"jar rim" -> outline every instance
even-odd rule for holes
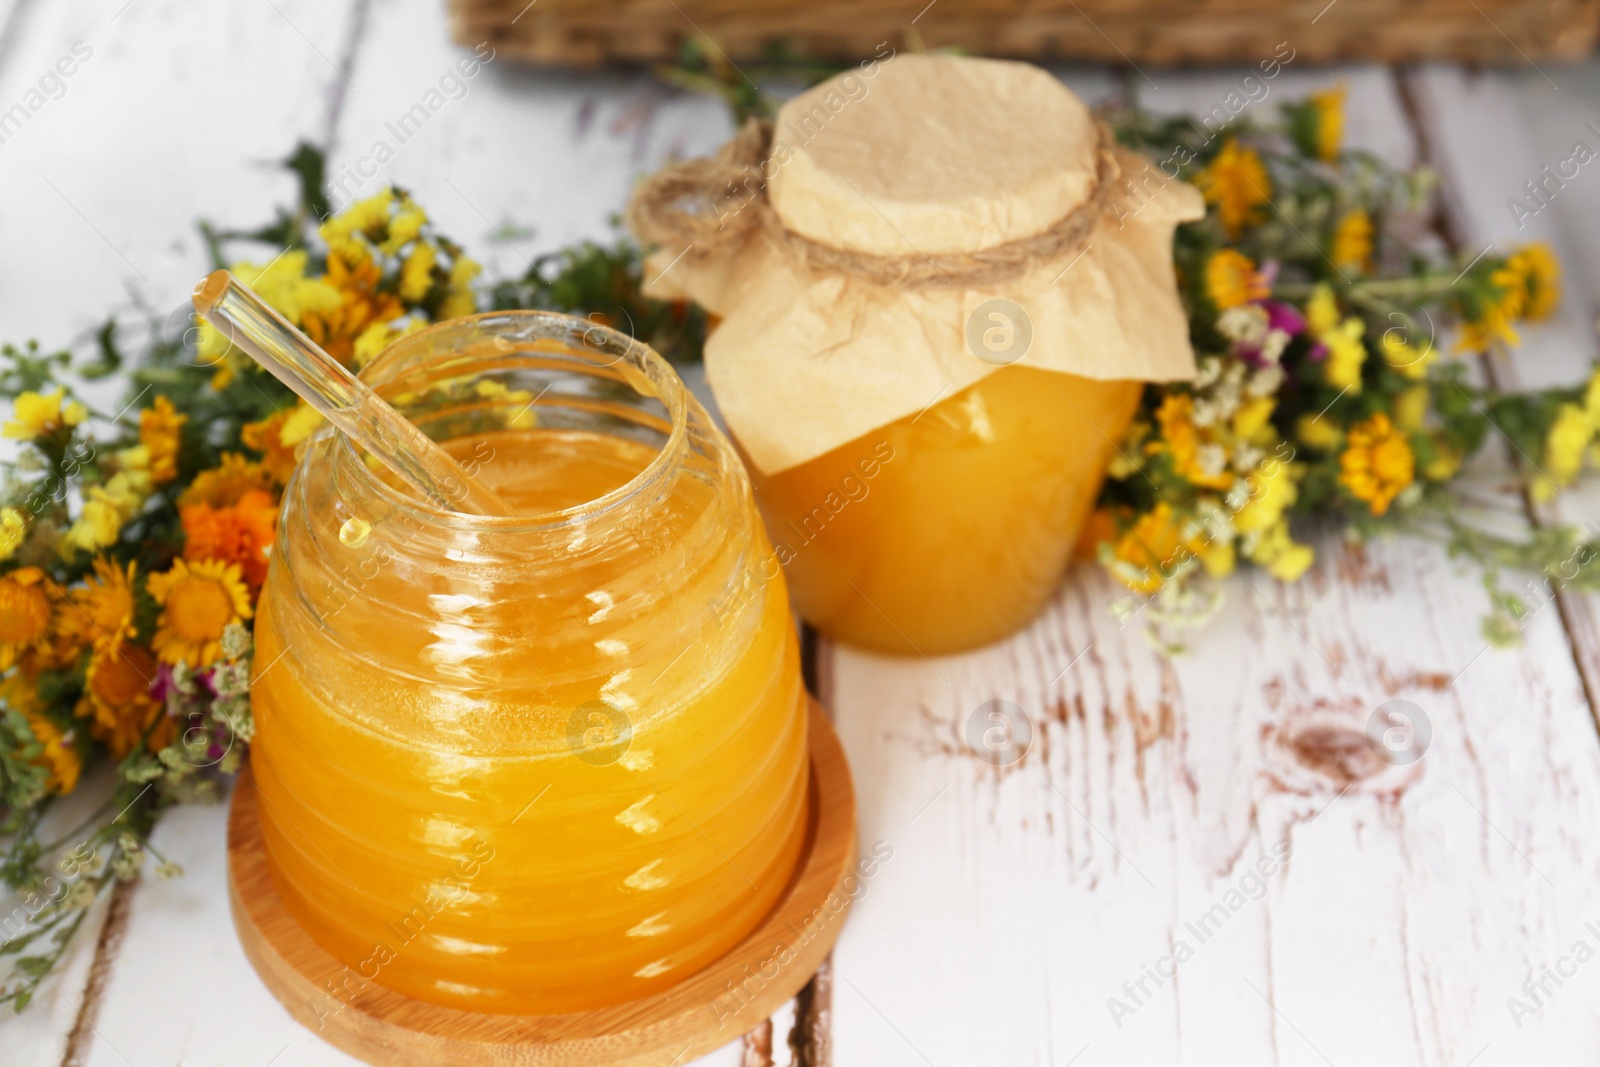
[[[364,472],[368,489],[396,510],[425,523],[486,532],[525,532],[571,525],[605,513],[640,495],[668,473],[687,446],[690,401],[688,390],[670,363],[649,345],[621,331],[586,318],[547,310],[518,309],[485,312],[439,321],[395,340],[359,371],[359,378],[378,389],[400,375],[383,376],[399,361],[452,332],[470,329],[502,339],[506,336],[492,327],[517,325],[518,339],[530,342],[522,351],[550,351],[532,347],[539,341],[562,343],[568,355],[589,360],[597,371],[625,362],[641,373],[655,391],[654,397],[639,388],[639,382],[623,378],[641,397],[659,400],[670,418],[670,429],[657,454],[627,482],[590,500],[561,509],[534,515],[487,516],[432,505],[387,483],[363,463],[351,438],[333,431],[331,447],[338,453],[331,458],[337,466]],[[447,347],[434,355],[448,357]],[[508,357],[519,349],[508,349]]]

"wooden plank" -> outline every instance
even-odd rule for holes
[[[1593,164],[1579,167],[1571,182],[1546,184],[1547,205],[1528,194],[1525,183],[1546,181],[1544,169],[1569,158],[1579,141],[1600,152],[1600,113],[1587,114],[1583,91],[1600,85],[1600,66],[1520,73],[1486,72],[1472,74],[1449,68],[1425,68],[1407,79],[1409,95],[1425,130],[1430,162],[1444,175],[1451,234],[1469,256],[1489,247],[1505,250],[1530,241],[1547,242],[1566,269],[1564,301],[1549,322],[1521,327],[1524,345],[1487,361],[1494,380],[1509,388],[1542,388],[1585,381],[1600,351],[1595,339],[1596,315],[1600,308],[1600,270],[1595,241],[1600,232],[1600,169]],[[1600,598],[1557,588],[1553,592],[1593,702],[1600,689]],[[1584,526],[1600,521],[1600,483],[1591,477],[1537,511],[1542,522]],[[1531,604],[1548,603],[1552,591],[1542,583],[1525,580]],[[1543,457],[1530,455],[1519,462],[1538,466]],[[1485,127],[1496,131],[1495,137],[1483,137]]]
[[[1533,615],[1520,650],[1484,652],[1477,625],[1488,604],[1476,581],[1429,545],[1400,539],[1355,550],[1324,539],[1307,582],[1287,589],[1257,575],[1228,582],[1228,604],[1181,659],[1167,659],[1144,644],[1136,622],[1119,631],[1106,608],[1118,590],[1096,569],[1079,568],[1044,618],[998,647],[936,661],[888,660],[841,648],[832,653],[836,716],[859,782],[863,848],[883,840],[894,852],[853,916],[834,957],[833,1047],[837,1065],[1222,1062],[1318,1064],[1582,1063],[1600,1039],[1591,1007],[1600,972],[1580,970],[1532,1016],[1513,1020],[1506,1002],[1587,937],[1600,851],[1579,829],[1600,813],[1600,749],[1557,612]],[[1413,158],[1405,113],[1385,71],[1341,71],[1350,84],[1353,139],[1400,160]],[[999,769],[977,760],[965,741],[966,721],[993,698],[1014,701],[1032,721],[1033,744],[1016,764]],[[1420,762],[1394,767],[1373,757],[1364,736],[1374,710],[1390,699],[1410,700],[1431,723],[1431,742]],[[1158,74],[1157,106],[1206,108],[1234,76]],[[1306,78],[1294,71],[1273,92],[1303,93]]]
[[[1588,124],[1600,125],[1600,109],[1594,105],[1600,98],[1600,63],[1553,67],[1549,73],[1556,82],[1554,87],[1533,69],[1495,78],[1516,101],[1520,118],[1518,128],[1539,167],[1567,159],[1579,141],[1600,152],[1600,136]],[[1557,192],[1553,205],[1556,233],[1560,236],[1569,273],[1569,290],[1584,293],[1591,308],[1600,304],[1600,176],[1589,163],[1579,169],[1580,178]]]

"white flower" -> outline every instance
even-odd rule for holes
[[[1222,370],[1222,362],[1218,357],[1208,356],[1200,362],[1193,384],[1194,390],[1204,390],[1218,380]]]
[[[1201,521],[1204,529],[1213,541],[1225,543],[1234,539],[1236,532],[1233,521],[1233,512],[1228,508],[1212,502]]]
[[[1227,454],[1220,444],[1208,443],[1200,447],[1197,453],[1198,462],[1207,477],[1216,477],[1224,471],[1227,465]]]
[[[1214,394],[1214,401],[1217,407],[1219,417],[1230,418],[1238,409],[1241,399],[1241,391],[1239,383],[1234,381],[1224,383],[1217,388]]]
[[[1254,374],[1246,387],[1246,392],[1252,397],[1260,398],[1274,394],[1280,389],[1287,375],[1281,366],[1273,365]]]
[[[1260,357],[1270,364],[1276,365],[1291,338],[1289,334],[1283,330],[1274,328],[1268,332],[1260,347]]]
[[[1255,346],[1260,344],[1268,329],[1268,316],[1265,309],[1255,304],[1247,304],[1228,309],[1219,316],[1216,325],[1220,333],[1234,341]]]

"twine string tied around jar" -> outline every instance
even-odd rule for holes
[[[918,288],[931,286],[986,287],[1014,280],[1037,266],[1078,251],[1086,245],[1122,174],[1114,150],[1114,136],[1104,123],[1097,123],[1096,179],[1086,199],[1042,232],[971,252],[887,256],[855,251],[819,242],[788,228],[769,201],[765,173],[774,129],[771,121],[752,118],[714,155],[669,164],[642,181],[631,195],[626,214],[629,227],[646,242],[669,250],[684,248],[682,255],[704,259],[737,247],[756,232],[813,271],[841,274],[885,287]]]

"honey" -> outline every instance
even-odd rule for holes
[[[562,317],[513,312],[448,323],[405,339],[367,369],[391,399],[412,398],[412,417],[512,510],[511,518],[463,517],[408,498],[376,476],[342,437],[317,440],[285,495],[282,530],[257,622],[253,758],[270,869],[287,906],[311,937],[346,965],[346,980],[317,1011],[336,1011],[369,982],[461,1010],[529,1014],[577,1011],[621,1003],[674,985],[726,951],[760,922],[786,887],[804,842],[807,800],[805,700],[785,587],[733,451],[657,356],[612,335],[600,360],[591,330],[568,352],[526,348],[528,338],[558,332]],[[496,388],[456,389],[467,369]],[[538,394],[535,421],[523,401]]]
[[[894,653],[933,655],[984,645],[1025,625],[1054,594],[1100,488],[1105,469],[1137,406],[1142,386],[1139,382],[1098,380],[1010,365],[915,415],[907,416],[798,466],[765,477],[751,465],[757,496],[799,613],[823,632],[854,644]]]

